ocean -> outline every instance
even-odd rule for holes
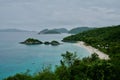
[[[14,75],[17,73],[23,73],[27,71],[25,70],[30,70],[30,73],[33,74],[41,70],[42,70],[43,67],[50,66],[51,66],[52,70],[53,68],[54,70],[55,66],[60,64],[60,60],[62,59],[61,54],[66,53],[66,51],[75,52],[76,52],[79,58],[81,58],[85,57],[90,56],[90,53],[86,50],[84,48],[73,45],[73,43],[65,43],[61,42],[62,39],[71,34],[43,34],[39,35],[35,32],[0,32],[0,80],[6,77]],[[33,38],[38,39],[42,41],[49,41],[56,40],[62,43],[62,44],[58,46],[44,45],[45,44],[39,45],[29,45],[19,44],[19,42],[21,42],[28,38]]]

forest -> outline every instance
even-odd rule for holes
[[[83,41],[87,44],[85,45],[90,45],[109,55],[111,59],[110,61],[113,65],[114,64],[115,69],[119,70],[117,71],[119,72],[114,75],[116,75],[120,74],[120,25],[115,25],[117,26],[111,26],[100,28],[95,29],[83,32],[84,33],[81,33],[74,35],[69,36],[64,38],[63,41],[66,42],[70,42]],[[118,78],[117,80],[119,80]]]

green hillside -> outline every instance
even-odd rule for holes
[[[86,27],[76,27],[78,28],[74,28],[69,31],[69,33],[74,34],[81,33],[79,32],[87,31],[92,29],[94,28]]]
[[[59,29],[54,29],[48,30],[50,29],[45,29],[39,32],[38,34],[57,34],[64,33],[68,33],[68,30],[65,28],[57,28]]]
[[[120,73],[120,25],[116,25],[118,26],[114,26],[99,28],[92,30],[91,30],[81,33],[74,35],[69,36],[63,39],[64,42],[82,41],[86,42],[86,44],[90,45],[104,52],[110,56],[111,60],[112,63],[116,65],[116,67]]]
[[[50,30],[44,33],[45,34],[59,34],[61,33],[54,30]]]
[[[99,49],[106,53],[111,54],[115,54],[119,52],[120,52],[119,48],[120,50],[120,25],[117,26],[113,26],[109,27],[99,28],[92,30],[91,30],[81,33],[75,35],[69,36],[63,39],[63,41],[67,42],[72,41],[83,41],[90,45]]]

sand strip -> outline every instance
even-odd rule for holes
[[[108,57],[110,56],[106,54],[91,46],[88,46],[84,44],[86,43],[82,41],[78,41],[75,45],[80,46],[78,47],[82,47],[89,51],[89,53],[94,54],[92,53],[96,53],[99,57],[101,59],[105,59],[106,60],[111,59]]]

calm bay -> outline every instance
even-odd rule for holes
[[[32,74],[37,72],[41,70],[44,66],[49,66],[50,64],[53,70],[55,66],[55,65],[59,65],[61,58],[62,60],[61,54],[67,52],[65,51],[76,52],[80,59],[81,58],[86,57],[90,55],[88,51],[81,47],[76,46],[71,43],[65,43],[61,42],[62,39],[71,34],[43,34],[39,35],[35,32],[0,32],[0,79],[10,76],[11,76],[17,73],[24,72],[29,69]],[[45,44],[39,45],[29,45],[19,44],[19,42],[23,41],[28,38],[33,38],[38,39],[42,41],[49,41],[56,40],[64,44],[62,44],[58,46],[44,45]]]

